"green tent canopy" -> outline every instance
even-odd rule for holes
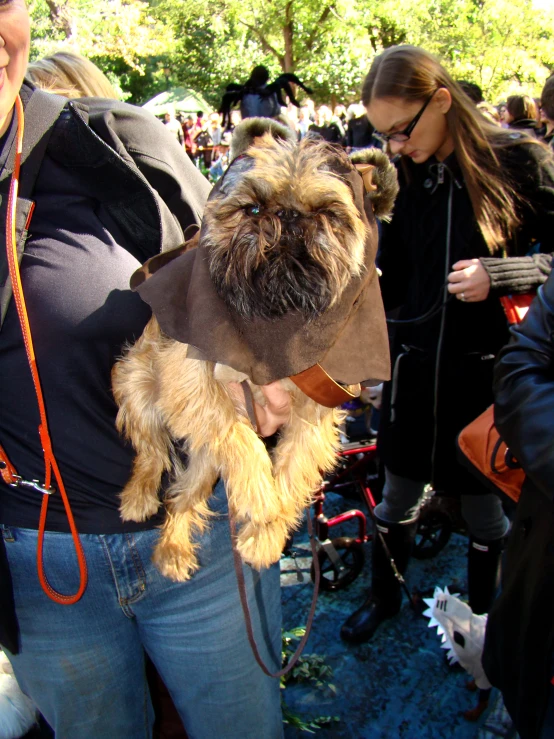
[[[176,87],[155,96],[155,97],[143,104],[144,108],[157,116],[161,116],[168,112],[176,113],[181,112],[185,114],[194,114],[201,109],[206,115],[211,111],[211,107],[201,95],[184,87]]]

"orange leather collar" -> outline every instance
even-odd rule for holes
[[[331,378],[325,370],[318,364],[317,364],[300,373],[292,376],[290,378],[298,388],[313,400],[323,406],[331,408],[336,407],[354,398],[359,396],[361,386],[357,385],[357,392],[351,392]]]

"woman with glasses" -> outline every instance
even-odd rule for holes
[[[469,602],[475,613],[487,613],[496,591],[501,549],[509,526],[500,501],[457,463],[455,441],[458,433],[492,402],[492,371],[495,355],[508,338],[507,323],[498,297],[505,294],[530,292],[546,279],[554,249],[554,162],[546,147],[521,133],[497,127],[485,119],[437,60],[422,49],[404,45],[387,49],[375,59],[362,87],[362,99],[371,123],[399,160],[400,191],[391,223],[384,226],[380,255],[381,281],[385,307],[394,314],[392,348],[393,378],[385,387],[379,442],[385,477],[382,502],[376,507],[377,526],[383,537],[374,538],[371,595],[343,626],[340,635],[349,642],[369,640],[381,622],[400,611],[401,586],[390,565],[389,551],[401,575],[407,567],[418,523],[418,513],[426,484],[461,499],[461,509],[469,530],[468,577]],[[533,245],[539,253],[527,256]]]

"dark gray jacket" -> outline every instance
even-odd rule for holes
[[[32,193],[25,181],[27,176],[32,180],[36,156],[42,142],[49,137],[47,147],[49,155],[73,169],[81,168],[99,205],[98,215],[108,228],[114,221],[136,246],[135,256],[142,262],[154,252],[170,249],[182,243],[184,229],[193,224],[199,224],[210,187],[207,181],[191,163],[183,149],[163,125],[148,112],[138,107],[112,100],[92,98],[68,101],[55,123],[45,131],[46,110],[56,98],[25,83],[21,91],[25,112],[25,133],[17,224],[18,252],[22,255],[26,233],[24,227],[31,205]],[[0,319],[4,318],[11,293],[5,258],[5,236],[3,228],[0,233]],[[8,186],[13,168],[14,150],[0,175],[0,218],[5,224]]]

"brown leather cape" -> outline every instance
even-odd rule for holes
[[[300,373],[318,364],[338,383],[373,385],[390,378],[389,348],[385,317],[375,262],[377,246],[377,227],[371,204],[367,196],[364,203],[364,182],[353,165],[347,172],[341,160],[341,174],[351,187],[354,200],[367,230],[365,257],[366,268],[361,276],[352,278],[339,303],[309,322],[296,311],[274,320],[255,318],[248,320],[233,314],[216,292],[209,274],[207,251],[203,244],[203,229],[197,237],[197,247],[189,251],[188,243],[170,252],[165,252],[150,259],[132,277],[131,286],[151,308],[165,335],[191,346],[190,356],[225,364],[245,374],[256,384],[261,385]],[[225,176],[213,188],[209,200],[217,198]],[[233,161],[227,172],[236,165]]]

